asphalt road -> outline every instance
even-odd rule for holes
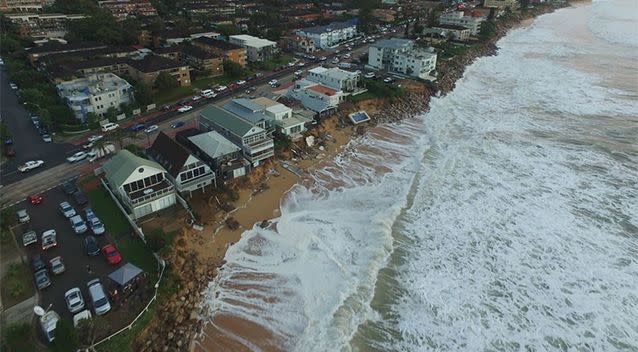
[[[78,287],[82,292],[87,309],[90,307],[90,299],[86,285],[92,279],[99,278],[104,286],[109,282],[108,275],[115,270],[118,266],[109,265],[101,254],[90,258],[86,253],[83,246],[83,238],[91,233],[90,229],[84,234],[75,234],[68,219],[59,212],[58,207],[59,202],[68,201],[78,212],[83,214],[83,207],[79,207],[72,198],[67,196],[57,187],[43,194],[44,200],[40,205],[31,205],[25,201],[19,204],[15,209],[26,209],[31,218],[31,222],[13,229],[17,237],[18,244],[22,244],[22,234],[28,230],[34,230],[38,235],[38,244],[30,245],[26,250],[29,259],[37,253],[41,253],[45,262],[56,256],[62,256],[66,268],[65,272],[59,275],[49,275],[53,284],[40,292],[40,305],[46,308],[50,305],[63,318],[72,320],[73,314],[68,311],[64,298],[65,292],[74,287]],[[49,229],[56,229],[58,246],[41,252],[41,233]],[[108,233],[96,237],[100,246],[112,242]],[[86,265],[91,266],[92,274],[88,273]],[[124,257],[122,263],[126,262]]]
[[[30,171],[29,174],[36,174],[55,166],[66,162],[66,154],[78,147],[71,144],[46,143],[42,139],[29,117],[29,113],[19,102],[15,91],[10,88],[8,82],[7,72],[3,70],[0,73],[0,109],[2,120],[6,123],[14,141],[13,148],[17,155],[0,166],[0,184],[7,185],[17,181],[26,176],[18,171],[17,167],[27,161],[32,160],[44,160],[45,164],[40,168]]]

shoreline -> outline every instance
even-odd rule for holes
[[[206,289],[224,263],[224,257],[227,249],[239,240],[244,231],[263,221],[279,217],[279,207],[286,193],[308,173],[336,155],[351,141],[381,123],[396,122],[428,111],[430,98],[439,92],[443,95],[453,90],[457,82],[463,75],[466,67],[479,57],[496,55],[498,51],[496,44],[510,29],[531,24],[534,18],[561,8],[552,6],[544,6],[497,21],[496,35],[487,41],[469,49],[454,58],[443,62],[439,69],[442,73],[437,83],[438,92],[419,82],[406,81],[407,91],[405,95],[393,102],[383,99],[373,99],[355,103],[343,104],[339,111],[322,121],[320,126],[309,133],[317,139],[325,140],[320,151],[315,147],[306,159],[294,160],[289,157],[284,159],[303,171],[300,177],[283,167],[277,157],[256,169],[245,182],[235,182],[231,188],[236,188],[239,196],[234,202],[235,209],[227,213],[220,209],[216,195],[212,195],[199,206],[209,210],[201,220],[204,228],[201,232],[186,227],[179,237],[185,240],[183,246],[174,250],[167,260],[174,268],[178,268],[182,284],[179,291],[159,307],[153,320],[135,340],[135,351],[173,350],[208,351],[229,348],[236,350],[248,349],[243,345],[238,345],[237,340],[226,336],[229,332],[240,332],[252,342],[261,341],[259,347],[267,351],[278,350],[267,330],[253,324],[248,328],[245,320],[220,314],[213,319],[206,310],[204,296]],[[367,110],[372,120],[365,125],[353,126],[348,122],[345,127],[339,128],[339,120],[347,118],[347,114],[359,110]],[[230,331],[215,327],[207,330],[210,324],[221,319]],[[239,228],[232,230],[224,224],[229,217],[239,223]],[[200,340],[207,337],[209,341],[204,347]]]

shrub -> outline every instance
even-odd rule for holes
[[[8,326],[4,332],[2,350],[9,352],[30,352],[35,351],[34,345],[31,340],[31,325],[27,323],[17,323]]]
[[[21,282],[17,281],[11,284],[10,291],[11,296],[15,298],[19,297],[25,293],[25,288],[23,284]]]

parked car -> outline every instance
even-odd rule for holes
[[[130,127],[131,130],[135,132],[142,130],[145,128],[145,124],[139,123],[138,124],[134,124],[134,125]]]
[[[43,197],[39,194],[34,194],[29,196],[28,195],[27,201],[33,205],[37,205],[43,202]]]
[[[82,206],[88,203],[88,200],[85,194],[78,190],[73,195],[74,198],[76,203],[81,206]]]
[[[82,218],[81,215],[76,215],[70,218],[70,222],[76,234],[81,234],[87,231],[88,229],[87,225],[86,224]]]
[[[65,194],[70,195],[71,195],[78,191],[78,188],[77,188],[74,180],[67,180],[62,186],[62,188]]]
[[[180,113],[184,113],[189,111],[193,109],[193,107],[189,105],[184,105],[177,110]]]
[[[173,129],[181,127],[185,125],[185,122],[183,121],[177,121],[171,124],[171,128],[173,128]]]
[[[46,269],[43,269],[36,272],[35,271],[34,278],[36,283],[37,289],[41,290],[50,286],[51,285],[51,281],[50,280]]]
[[[24,173],[37,168],[45,164],[43,160],[36,160],[34,161],[28,161],[24,164],[18,167],[19,171]]]
[[[72,163],[75,162],[81,161],[87,157],[87,153],[84,151],[79,151],[68,157],[67,156],[67,161]]]
[[[336,57],[330,62],[333,64],[337,64],[339,63],[339,59]]]
[[[216,94],[210,89],[205,89],[207,90],[202,90],[200,93],[203,98],[212,98],[216,97]]]
[[[76,211],[75,210],[70,204],[71,203],[64,201],[66,202],[62,202],[59,204],[59,208],[62,213],[66,218],[70,218],[76,215]]]
[[[32,115],[31,118],[32,123],[37,127],[38,125],[39,127],[40,122],[39,117],[35,115]]]
[[[15,83],[11,82],[10,81],[9,85],[12,90],[18,90],[18,86]]]
[[[197,101],[203,98],[202,96],[198,95],[194,95],[191,100],[193,101]]]
[[[16,212],[16,214],[18,219],[20,223],[26,223],[30,221],[30,217],[26,210],[27,209],[21,209]]]
[[[153,132],[158,130],[160,128],[156,125],[152,125],[150,126],[143,131],[148,134],[153,133]]]
[[[52,140],[51,136],[47,133],[41,135],[43,141],[47,143],[51,143],[52,141]]]
[[[107,123],[101,126],[103,127],[101,128],[103,132],[107,132],[119,128],[119,124],[113,123]]]
[[[31,230],[23,234],[22,238],[23,242],[23,244],[25,247],[32,244],[37,243],[37,235],[35,231]]]
[[[45,268],[46,267],[41,255],[39,254],[37,254],[33,256],[31,260],[31,264],[34,271],[35,272]]]
[[[250,87],[246,89],[245,92],[246,94],[250,94],[254,92],[255,92],[256,88],[254,87]]]
[[[277,83],[278,81],[275,79],[273,79],[269,81],[268,80],[268,84],[272,86],[273,85]]]
[[[89,235],[84,238],[84,247],[88,256],[95,256],[99,254],[100,253],[100,249],[94,236]]]
[[[236,83],[236,84],[241,85],[243,85],[247,83],[245,80],[238,80]]]
[[[102,315],[107,313],[111,309],[110,304],[106,295],[103,287],[99,279],[95,279],[88,282],[87,285],[92,303],[93,308],[96,315]]]
[[[121,256],[119,252],[113,244],[108,244],[103,247],[102,248],[102,252],[106,259],[109,264],[114,265],[119,264],[122,260]]]
[[[9,137],[10,138],[6,138],[4,141],[4,144],[7,145],[12,145],[14,142],[13,138]]]
[[[49,261],[49,264],[50,270],[53,274],[57,275],[62,274],[65,270],[65,266],[64,264],[61,256],[57,256],[53,258]]]
[[[387,77],[383,79],[383,82],[386,83],[391,83],[395,80],[394,79],[390,77]]]
[[[86,208],[85,211],[85,215],[91,229],[94,234],[97,235],[103,234],[105,232],[105,228],[101,221],[93,211],[91,208]]]
[[[228,89],[227,87],[222,85],[223,86],[220,86],[216,88],[215,87],[215,91],[220,92],[222,92]]]
[[[88,142],[94,142],[99,140],[103,138],[105,136],[101,135],[92,135],[88,138]]]
[[[85,308],[85,303],[81,292],[79,288],[75,287],[67,291],[64,295],[65,300],[68,308],[71,313],[76,313]]]
[[[57,235],[55,229],[51,229],[44,232],[43,232],[41,240],[42,244],[42,250],[46,250],[57,246]]]
[[[364,73],[364,78],[371,79],[375,78],[375,73],[373,72],[369,72],[365,74]]]

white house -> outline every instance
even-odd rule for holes
[[[307,37],[313,40],[317,48],[326,49],[337,45],[342,42],[355,37],[357,34],[356,26],[357,22],[356,20],[341,22],[334,22],[324,26],[318,26],[300,29],[296,31],[297,36]]]
[[[370,45],[369,49],[368,66],[378,69],[386,69],[390,67],[393,61],[393,58],[396,53],[406,51],[414,47],[414,42],[407,39],[392,38],[380,40]]]
[[[320,114],[327,113],[335,110],[343,99],[344,95],[341,90],[337,90],[322,84],[305,79],[302,79],[295,82],[292,88],[288,90],[288,96],[298,100],[308,109]]]
[[[343,70],[335,67],[331,68],[327,68],[320,66],[308,70],[308,75],[306,79],[323,84],[337,90],[340,90],[346,92],[351,92],[355,90],[358,84],[360,77],[360,73]]]
[[[99,116],[103,116],[109,108],[119,109],[122,104],[128,104],[134,101],[134,91],[132,86],[125,80],[111,73],[100,73],[85,77],[63,82],[57,85],[57,89],[59,96],[65,100],[77,119],[85,122],[88,113],[94,113]]]
[[[170,207],[176,203],[176,195],[173,183],[168,180],[166,170],[156,162],[139,157],[126,150],[121,150],[102,166],[109,187],[119,200],[121,204],[133,218],[137,219],[157,211]]]
[[[443,14],[439,16],[439,23],[442,25],[450,25],[461,26],[469,29],[471,35],[477,35],[480,30],[481,24],[486,18],[477,13],[471,13],[470,15],[466,15],[464,11],[451,11]]]
[[[216,185],[215,174],[208,165],[203,162],[189,152],[182,146],[163,132],[160,132],[151,146],[147,151],[148,155],[167,170],[167,176],[174,184],[178,192],[189,195],[194,191],[200,190],[203,192],[205,187],[212,185]]]
[[[255,103],[265,107],[264,113],[268,118],[271,125],[275,127],[275,129],[294,140],[301,138],[307,129],[306,124],[310,123],[312,119],[297,115],[293,115],[293,110],[289,107],[265,97],[260,97],[252,100]]]
[[[437,34],[441,35],[446,38],[450,37],[455,40],[464,41],[469,39],[471,32],[467,27],[456,25],[451,25],[441,24],[430,28],[426,28],[422,31],[424,35],[433,34]]]
[[[436,69],[437,53],[433,50],[429,50],[416,48],[403,52],[399,52],[394,56],[392,65],[390,71],[399,73],[410,76],[424,79],[430,77],[430,72]]]
[[[229,38],[229,42],[243,47],[246,49],[247,56],[247,60],[251,62],[265,61],[271,59],[277,52],[277,43],[272,41],[248,35],[231,35]]]

